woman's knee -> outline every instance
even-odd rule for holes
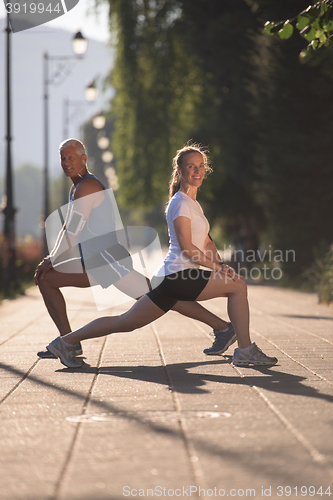
[[[247,285],[246,280],[240,277],[236,277],[235,280],[236,286],[238,291],[240,291],[246,294],[247,294]]]

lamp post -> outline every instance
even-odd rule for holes
[[[103,115],[101,111],[98,111],[92,120],[93,127],[96,129],[103,129],[105,125],[106,121],[106,119],[104,115]]]
[[[7,13],[7,25],[5,29],[6,33],[6,77],[7,75],[6,84],[7,93],[6,100],[6,126],[7,130],[6,137],[6,189],[2,211],[4,215],[4,228],[5,250],[4,281],[4,287],[7,292],[11,287],[18,288],[16,268],[16,251],[15,228],[15,211],[13,197],[12,166],[11,145],[12,138],[11,133],[11,31],[9,15]]]
[[[44,100],[44,215],[43,213],[44,223],[43,225],[45,229],[45,221],[49,214],[49,86],[60,80],[62,78],[61,83],[64,81],[71,71],[68,65],[69,62],[80,59],[85,53],[87,49],[87,40],[82,36],[81,32],[77,32],[72,41],[72,48],[75,55],[73,56],[50,56],[46,51],[43,55],[43,78]],[[55,61],[58,65],[56,70],[53,74],[49,75],[49,61]],[[44,233],[44,257],[48,252],[45,230]]]
[[[70,100],[66,97],[63,101],[63,140],[67,139],[69,135],[69,130],[70,114],[69,110],[71,106],[78,110],[83,106],[91,103],[96,101],[98,95],[98,91],[95,85],[94,81],[88,83],[85,89],[85,100],[81,99],[82,100]]]
[[[63,139],[65,140],[69,138],[69,125],[70,121],[73,116],[70,115],[70,108],[73,107],[76,111],[80,110],[84,106],[88,104],[92,103],[96,100],[98,95],[98,91],[94,83],[95,82],[89,82],[85,90],[85,96],[86,100],[70,100],[66,97],[63,101]],[[65,205],[68,201],[68,193],[67,184],[68,178],[65,176],[63,176],[63,185],[62,192],[63,202]],[[82,136],[82,131],[80,135]],[[82,139],[82,137],[79,138]]]

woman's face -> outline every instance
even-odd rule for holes
[[[184,184],[185,183],[187,187],[200,187],[203,181],[205,174],[205,166],[204,159],[201,153],[197,152],[192,152],[187,154],[183,157],[181,162],[181,166],[178,170],[180,174],[181,178],[181,183]]]

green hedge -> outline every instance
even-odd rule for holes
[[[6,243],[3,234],[0,234],[0,293],[2,298],[9,297],[22,292],[28,285],[32,285],[35,270],[42,257],[43,242],[39,240],[36,240],[30,236],[27,236],[23,239],[18,240],[16,246],[16,285],[11,286],[9,290],[5,290],[5,277],[7,264]]]

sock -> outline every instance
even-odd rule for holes
[[[74,347],[74,345],[70,344],[63,339],[63,337],[60,337],[63,343],[67,346]]]
[[[220,333],[224,333],[228,332],[229,328],[229,325],[228,328],[223,330],[218,329],[214,329],[214,332],[215,334]]]
[[[249,352],[250,349],[252,345],[252,342],[248,347],[244,348],[238,348],[241,352],[245,353]]]

